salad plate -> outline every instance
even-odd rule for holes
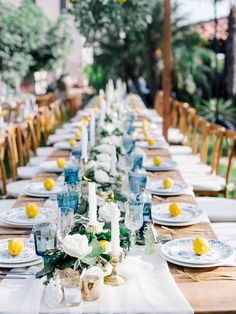
[[[61,186],[56,183],[54,187],[49,191],[44,188],[44,183],[42,182],[34,182],[25,186],[23,191],[26,195],[38,197],[47,197],[54,196],[58,193],[59,193],[63,190],[63,186]]]
[[[57,161],[56,160],[52,160],[50,161],[46,161],[40,164],[39,167],[41,171],[46,172],[51,172],[60,173],[64,171],[64,168],[59,168],[57,164]]]
[[[152,159],[149,159],[144,163],[143,167],[148,171],[170,171],[176,169],[177,165],[177,164],[174,160],[168,159],[163,160],[163,161],[159,166],[155,166]]]
[[[163,180],[148,180],[147,186],[146,189],[153,194],[159,195],[162,196],[174,196],[184,194],[185,190],[189,187],[185,182],[176,180],[173,180],[173,185],[171,188],[167,189],[166,190],[163,186]]]

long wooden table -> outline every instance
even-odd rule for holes
[[[195,314],[236,313],[236,281],[225,280],[203,281],[197,283],[184,274],[187,272],[191,274],[203,274],[210,271],[213,272],[218,272],[226,274],[232,274],[236,276],[236,267],[222,267],[202,269],[193,269],[185,267],[182,267],[169,263],[170,270],[180,289],[192,307]],[[172,228],[176,233],[164,229],[156,225],[156,227],[158,234],[168,235],[173,238],[190,237],[197,237],[196,233],[191,233],[191,231],[198,229],[204,230],[201,235],[207,238],[216,238],[216,237],[209,223],[198,223],[193,226]],[[157,204],[161,202],[168,202],[173,201],[186,202],[195,204],[196,201],[193,195],[180,195],[182,196],[163,198],[153,198],[153,203]],[[20,196],[16,201],[14,207],[23,206],[30,202],[36,202],[40,205],[44,205],[45,199],[41,198],[40,199],[26,196]],[[162,179],[167,176],[176,180],[183,180],[179,172],[175,170],[175,171],[152,173],[157,179]],[[147,151],[149,156],[159,155],[165,158],[171,158],[169,151],[161,149],[163,150]],[[0,227],[0,238],[9,237],[10,232],[12,232],[12,237],[17,237],[14,233],[15,229],[6,228]],[[48,177],[57,178],[56,174],[43,173],[45,174],[37,174],[32,181],[42,181]],[[65,151],[55,151],[47,160],[53,160],[59,157],[68,157],[69,153]],[[8,235],[2,235],[3,232],[8,233]]]

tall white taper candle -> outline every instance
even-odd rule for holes
[[[111,203],[112,216],[111,221],[111,254],[114,256],[116,256],[120,254],[120,234],[119,223],[119,219],[120,213],[117,204],[113,203]]]
[[[82,132],[81,136],[82,140],[81,138],[82,144],[82,153],[81,158],[83,159],[87,159],[88,157],[88,134],[86,126],[82,126]]]
[[[89,225],[92,226],[96,226],[97,222],[97,206],[96,189],[96,184],[94,182],[90,182],[88,183],[89,191]]]
[[[95,144],[95,115],[93,111],[91,114],[90,129],[90,145],[92,148]]]

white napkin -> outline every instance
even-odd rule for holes
[[[33,276],[27,276],[26,275],[27,279],[5,279],[1,281],[0,286],[0,312],[6,314],[38,314],[40,306],[41,298],[44,290],[43,279],[37,279]],[[28,271],[36,272],[38,268],[32,267],[27,270]]]
[[[42,305],[40,310],[40,314],[52,313],[61,314],[71,313],[108,314],[136,314],[140,313],[151,314],[175,313],[176,314],[189,314],[194,312],[182,294],[170,272],[166,261],[162,259],[159,253],[159,246],[157,246],[157,252],[152,255],[145,255],[142,249],[137,249],[134,255],[127,257],[119,266],[119,273],[123,275],[127,278],[127,282],[123,286],[113,287],[103,285],[100,292],[100,298],[94,302],[85,302],[77,307],[68,309],[62,306],[56,309],[50,309]]]

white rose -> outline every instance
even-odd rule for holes
[[[102,153],[96,156],[97,161],[102,162],[106,162],[110,163],[111,159],[110,155],[108,154]]]
[[[110,155],[111,155],[112,149],[111,147],[113,146],[106,144],[102,144],[97,146],[96,145],[95,150],[102,153],[106,153]]]
[[[111,135],[113,136],[106,137],[101,140],[101,143],[104,144],[108,144],[110,143],[116,146],[117,147],[121,146],[121,137],[115,135]]]
[[[99,169],[95,171],[94,176],[96,182],[99,183],[103,184],[104,183],[108,183],[109,181],[109,177],[107,173],[103,170],[101,169]]]
[[[91,162],[90,160],[86,166],[86,169],[89,170],[94,170],[96,165],[96,162],[93,160],[91,160]]]
[[[90,254],[93,248],[88,245],[88,239],[86,236],[86,235],[75,234],[73,235],[67,235],[63,240],[61,246],[63,251],[67,254],[72,257],[77,257],[75,258],[81,259]]]
[[[109,172],[111,168],[111,162],[107,163],[109,162],[98,162],[96,169],[102,169],[107,172]]]
[[[100,207],[99,210],[99,218],[104,221],[106,222],[110,222],[111,221],[112,209],[112,204],[110,203],[106,203]]]

